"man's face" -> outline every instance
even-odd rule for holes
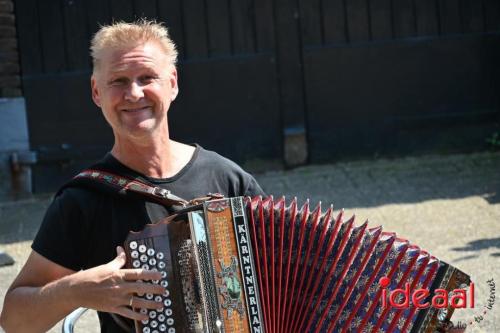
[[[162,131],[167,125],[167,112],[171,103],[178,94],[177,73],[174,65],[169,62],[160,45],[154,42],[147,43],[133,47],[116,50],[107,50],[103,52],[98,71],[92,77],[92,96],[95,103],[102,109],[104,116],[113,129],[115,136],[133,138],[139,138],[153,135],[159,127]]]

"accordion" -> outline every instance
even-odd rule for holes
[[[444,332],[454,310],[451,306],[419,308],[410,302],[404,309],[387,305],[387,290],[404,288],[429,290],[428,301],[433,295],[434,291],[440,289],[452,294],[454,289],[467,287],[470,281],[467,275],[392,233],[383,231],[381,227],[370,228],[367,224],[355,225],[354,217],[344,220],[342,211],[335,215],[332,206],[322,212],[321,203],[312,208],[308,201],[300,207],[296,199],[287,203],[284,199],[235,197],[207,201],[179,212],[155,224],[149,224],[141,232],[130,232],[124,244],[127,255],[127,267],[159,270],[163,279],[152,282],[161,284],[167,291],[162,295],[144,294],[145,298],[163,302],[164,307],[156,310],[136,309],[148,315],[149,319],[135,322],[136,332],[149,333],[170,332]]]

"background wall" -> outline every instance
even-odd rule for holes
[[[89,80],[91,64],[88,52],[89,40],[100,24],[143,17],[154,18],[167,24],[180,50],[179,72],[181,94],[168,114],[173,134],[177,140],[199,143],[254,169],[267,169],[285,164],[291,166],[313,162],[330,162],[351,158],[479,150],[487,148],[486,138],[499,130],[500,44],[500,2],[496,0],[218,0],[210,1],[182,0],[86,0],[15,0],[15,8],[22,74],[22,90],[25,97],[31,149],[38,155],[33,170],[34,190],[39,191],[54,189],[78,169],[107,152],[112,142],[111,132],[90,98]]]

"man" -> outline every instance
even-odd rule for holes
[[[44,332],[76,308],[83,307],[98,310],[102,332],[123,332],[122,328],[109,313],[136,320],[147,319],[143,313],[135,312],[131,308],[160,308],[163,304],[133,296],[142,293],[162,294],[166,290],[157,284],[136,282],[161,279],[159,273],[140,269],[123,269],[126,255],[120,246],[130,230],[140,230],[145,224],[157,221],[166,214],[164,207],[138,198],[124,198],[81,187],[66,187],[52,202],[32,246],[33,251],[6,295],[0,323],[7,332]],[[170,190],[179,197],[189,199],[202,196],[209,192],[219,192],[228,196],[264,194],[257,182],[234,163],[197,145],[188,145],[170,140],[167,117],[169,108],[178,93],[176,65],[177,52],[164,27],[153,22],[141,21],[133,24],[119,23],[104,27],[93,38],[91,47],[94,69],[91,80],[92,98],[101,109],[114,134],[114,144],[110,153],[99,163],[99,167],[114,173],[130,175]]]

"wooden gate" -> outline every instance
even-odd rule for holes
[[[334,160],[346,156],[361,155],[365,157],[422,152],[460,151],[484,148],[487,136],[499,129],[500,111],[500,0],[302,0],[299,4],[308,131],[310,157],[313,162]]]
[[[170,126],[174,138],[185,142],[198,142],[247,166],[280,162],[284,156],[317,162],[335,160],[343,156],[409,153],[453,147],[477,146],[491,130],[498,129],[500,73],[500,0],[136,0],[15,0],[16,15],[31,146],[38,153],[39,161],[34,168],[34,188],[39,191],[53,189],[84,165],[101,156],[111,147],[112,135],[100,112],[91,101],[89,81],[91,66],[88,49],[91,36],[101,25],[116,20],[129,21],[139,17],[155,18],[166,23],[180,50],[179,74],[180,94],[169,113]]]

